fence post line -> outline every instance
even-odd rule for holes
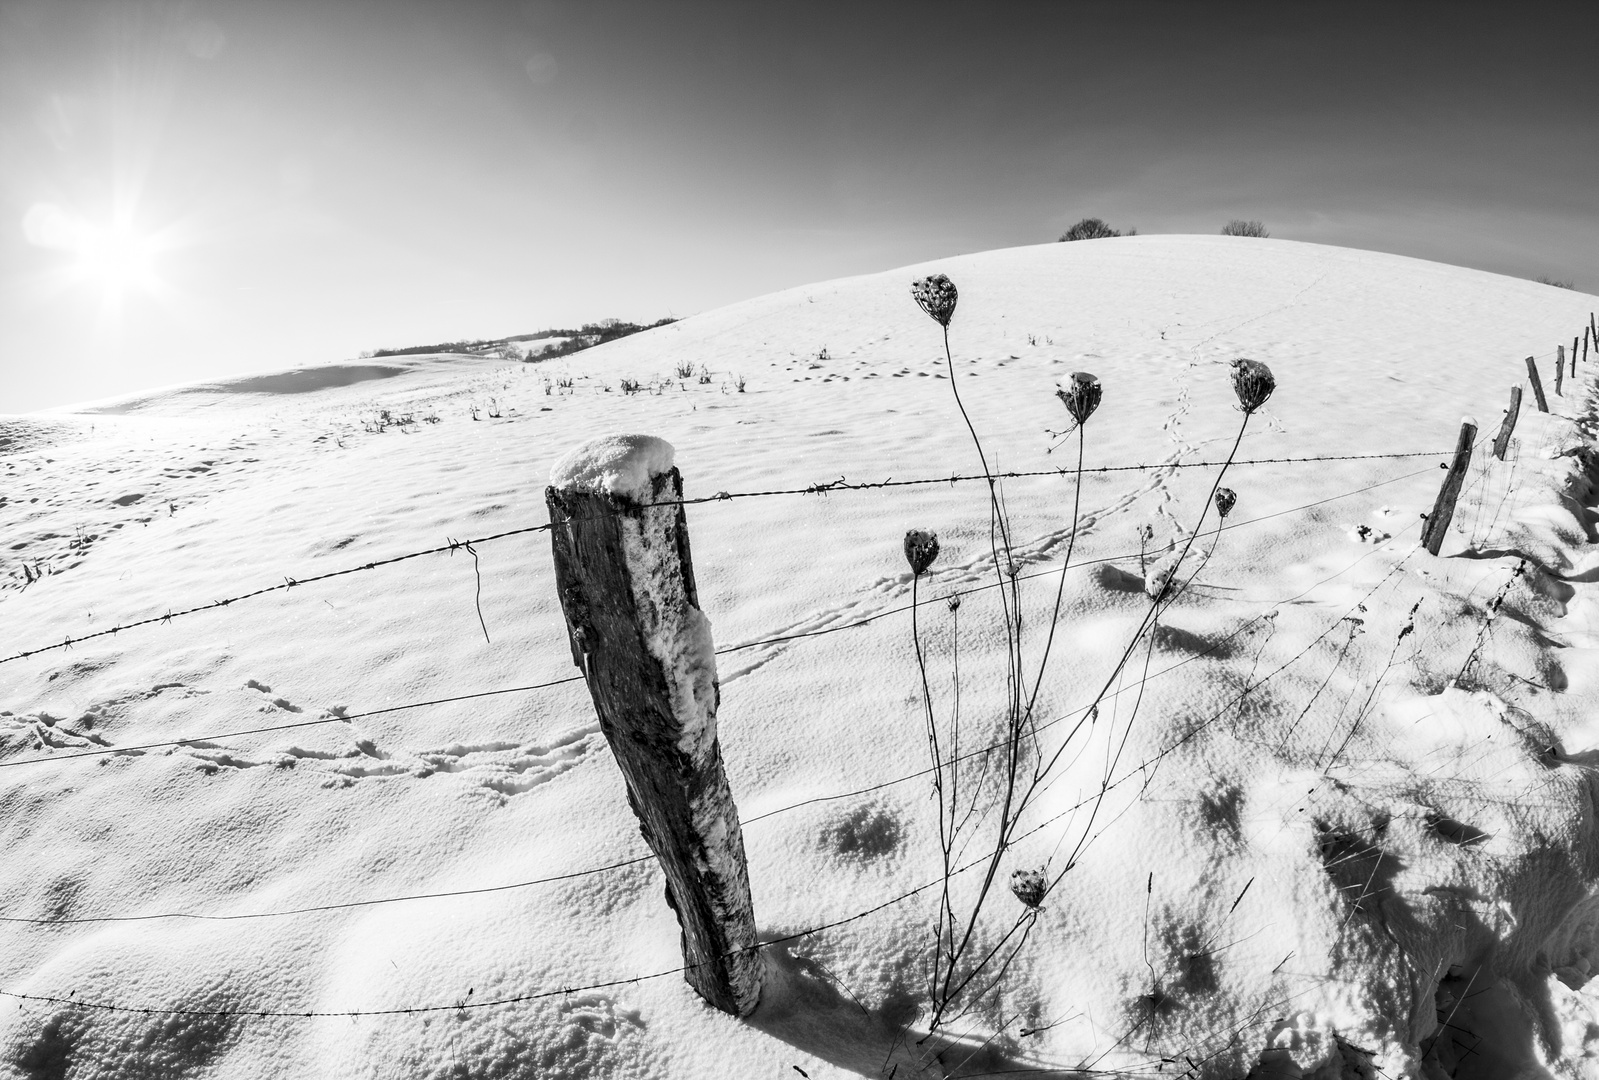
[[[1535,398],[1539,411],[1546,413],[1549,411],[1534,357],[1530,356],[1526,358],[1526,363]]]
[[[604,734],[620,768],[642,833],[665,872],[667,901],[678,917],[687,983],[712,1006],[736,1016],[748,1016],[759,1003],[763,977],[740,823],[723,767],[716,726],[719,692],[710,624],[698,606],[679,474],[670,444],[648,435],[612,435],[584,442],[555,463],[546,492],[557,589],[566,621],[574,661],[584,674]]]
[[[1560,344],[1557,348],[1557,358],[1555,374],[1555,391],[1557,395],[1562,395],[1562,387],[1565,358],[1564,346]]]
[[[1436,556],[1439,551],[1446,531],[1452,519],[1455,507],[1470,460],[1477,427],[1475,419],[1471,417],[1464,417],[1452,461],[1423,532],[1423,543],[1429,553]]]
[[[1523,393],[1519,384],[1511,388],[1509,405],[1500,429],[1493,444],[1493,456],[1503,461],[1511,437],[1517,421]]]

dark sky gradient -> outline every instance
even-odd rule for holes
[[[498,335],[601,318],[688,314],[788,286],[964,252],[1051,240],[1090,213],[1146,233],[1213,233],[1230,217],[1262,218],[1277,237],[1390,251],[1526,277],[1545,275],[1599,289],[1599,4],[1268,4],[282,3],[99,4],[0,0],[0,274],[0,412],[42,407],[164,383],[344,358],[377,346]],[[159,246],[142,274],[117,276],[82,250],[120,212],[131,244]]]

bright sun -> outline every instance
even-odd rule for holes
[[[23,220],[23,230],[28,240],[37,246],[62,252],[68,258],[62,269],[64,277],[72,282],[96,287],[107,303],[119,303],[131,294],[154,292],[160,285],[155,263],[161,246],[156,237],[125,220],[98,224],[49,203],[38,203],[29,209]]]
[[[155,245],[148,236],[120,226],[102,227],[86,226],[77,249],[77,259],[84,274],[98,283],[106,292],[120,295],[132,289],[148,290],[156,284],[154,269]]]

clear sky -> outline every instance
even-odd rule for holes
[[[1213,233],[1231,217],[1263,219],[1274,236],[1395,252],[1526,277],[1546,275],[1599,292],[1599,4],[1427,3],[703,3],[284,2],[81,3],[74,0],[0,0],[0,325],[0,412],[17,412],[164,384],[348,358],[373,347],[509,334],[615,316],[638,320],[692,313],[792,285],[964,252],[1052,240],[1083,215],[1150,233]]]

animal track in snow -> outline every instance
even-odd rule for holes
[[[324,750],[291,745],[284,750],[247,755],[233,747],[203,739],[180,740],[164,754],[190,757],[199,771],[212,776],[224,770],[242,771],[266,765],[289,770],[307,763],[326,776],[323,787],[349,787],[359,780],[410,776],[421,780],[438,773],[458,773],[503,796],[525,793],[554,779],[586,759],[599,725],[589,723],[546,742],[497,741],[471,744],[457,743],[419,752],[385,750],[369,737],[355,737],[346,749]],[[103,748],[115,751],[114,744],[92,728],[125,715],[129,706],[177,689],[187,698],[208,692],[173,682],[99,701],[86,710],[75,727],[48,713],[20,716],[0,711],[0,758],[27,750]],[[265,698],[257,711],[302,713],[306,710],[282,697],[270,697],[273,687],[251,678],[242,687]],[[340,705],[323,710],[327,719],[342,719],[347,707]],[[140,756],[145,751],[127,750],[119,753]]]
[[[18,716],[10,712],[0,712],[0,758],[27,749],[38,751],[55,749],[66,750],[105,749],[119,755],[142,756],[144,751],[135,749],[117,750],[114,743],[97,729],[120,720],[130,712],[130,708],[175,690],[182,699],[201,696],[209,692],[178,682],[169,682],[103,699],[91,704],[72,722],[44,711]],[[60,675],[73,676],[98,670],[99,665],[87,661],[65,666],[50,675],[52,681]]]
[[[436,750],[391,753],[378,748],[370,739],[357,739],[352,748],[342,751],[321,751],[292,746],[277,758],[278,768],[295,768],[302,762],[318,762],[330,774],[323,787],[348,787],[362,779],[386,779],[405,776],[423,780],[438,773],[461,774],[504,796],[525,793],[550,781],[584,761],[599,730],[597,724],[578,728],[546,744],[500,741],[477,744],[452,744]]]
[[[94,747],[106,747],[110,745],[104,737],[92,731],[81,731],[68,727],[64,719],[42,711],[37,713],[18,716],[9,712],[0,713],[0,759],[28,749],[39,751],[54,749],[82,749]]]
[[[215,774],[223,768],[242,770],[258,767],[264,763],[244,759],[220,746],[207,743],[190,743],[178,748],[197,761],[196,769],[208,775]]]
[[[765,638],[792,638],[838,628],[881,613],[909,601],[913,576],[908,570],[881,577],[867,585],[856,599],[819,610],[761,636]],[[936,566],[924,575],[923,593],[928,596],[989,584],[994,580],[994,553],[983,550],[965,563]],[[1170,468],[1150,469],[1143,483],[1126,491],[1102,507],[1084,509],[1079,515],[1076,532],[1079,539],[1091,533],[1100,522],[1122,512],[1149,493],[1161,490]],[[1027,541],[1013,544],[1011,558],[1020,573],[1047,562],[1064,550],[1073,533],[1070,520]],[[725,685],[764,666],[790,650],[795,640],[771,641],[740,651],[738,663],[720,674],[719,681]],[[1175,465],[1182,451],[1176,452],[1163,465]]]
[[[498,742],[475,745],[455,744],[439,750],[418,754],[427,770],[416,775],[423,776],[433,772],[466,773],[474,775],[483,786],[506,796],[525,793],[550,781],[579,764],[586,756],[599,729],[597,723],[575,729],[546,744],[533,743],[521,744]]]
[[[285,697],[273,697],[257,708],[259,712],[268,713],[278,710],[296,713],[304,712],[302,708],[291,703]],[[250,679],[245,684],[245,689],[253,689],[264,695],[269,695],[273,692],[271,687],[255,679]],[[339,710],[331,710],[336,716]]]
[[[560,1010],[567,1024],[580,1029],[588,1035],[614,1041],[620,1028],[618,1022],[642,1031],[647,1027],[638,1010],[617,1005],[613,999],[592,992],[573,995],[561,1003]]]

